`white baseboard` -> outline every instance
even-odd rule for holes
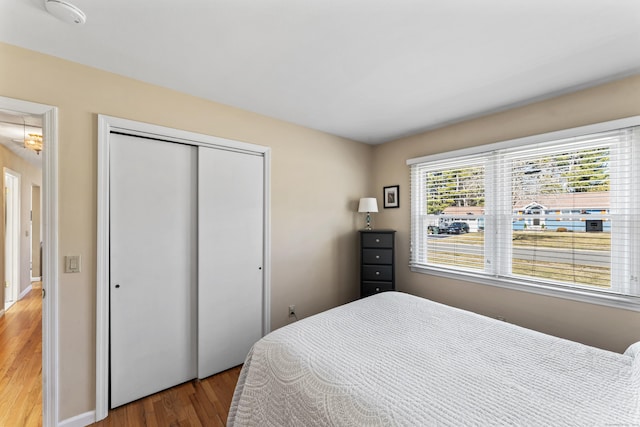
[[[69,418],[58,423],[58,427],[84,427],[89,425],[95,423],[95,411],[91,411]]]
[[[30,285],[22,291],[18,297],[18,301],[19,300],[23,298],[32,290],[32,286]]]

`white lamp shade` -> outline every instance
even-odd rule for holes
[[[361,198],[359,202],[359,205],[358,212],[378,212],[377,199],[375,198]]]

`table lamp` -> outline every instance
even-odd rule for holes
[[[371,219],[370,212],[378,212],[377,202],[376,198],[361,198],[359,202],[359,206],[358,211],[360,213],[366,213],[366,230],[371,230]]]

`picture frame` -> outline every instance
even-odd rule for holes
[[[399,197],[399,185],[395,185],[393,186],[389,186],[383,187],[383,195],[384,207],[385,209],[390,208],[400,208]]]

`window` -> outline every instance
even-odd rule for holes
[[[498,285],[640,309],[640,286],[638,282],[640,247],[640,181],[636,170],[640,138],[640,116],[616,121],[410,160],[411,178],[411,270],[462,278]]]

